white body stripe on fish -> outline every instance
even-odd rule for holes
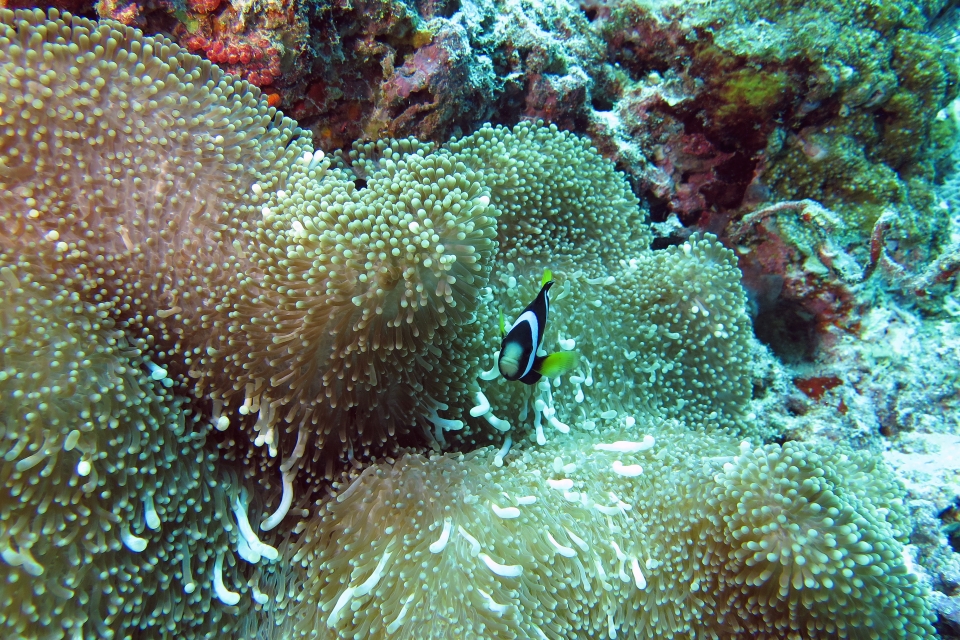
[[[535,313],[532,311],[526,311],[520,316],[511,328],[511,331],[518,325],[524,322],[528,324],[531,334],[533,345],[529,352],[523,373],[518,377],[523,377],[529,373],[533,366],[539,344],[539,323]]]

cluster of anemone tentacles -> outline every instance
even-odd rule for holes
[[[733,254],[708,235],[653,253],[638,202],[626,182],[584,139],[538,123],[489,128],[439,146],[403,139],[358,145],[348,154],[325,157],[291,121],[266,104],[256,89],[175,46],[112,22],[95,23],[55,11],[1,11],[0,16],[0,552],[0,618],[13,637],[377,637],[682,637],[901,638],[933,636],[923,595],[898,554],[905,529],[898,486],[866,457],[817,451],[800,445],[740,447],[734,434],[762,437],[748,411],[752,341]],[[545,349],[578,350],[580,363],[570,375],[529,386],[506,382],[496,376],[499,312],[515,314],[531,299],[545,267],[558,279]],[[421,453],[429,448],[461,450],[464,454]]]
[[[851,638],[935,638],[917,579],[906,571],[900,555],[905,513],[895,482],[866,457],[854,453],[844,456],[795,443],[757,447],[722,436],[691,435],[688,426],[669,420],[621,421],[524,449],[501,463],[493,448],[462,455],[423,456],[409,453],[394,462],[371,466],[307,522],[294,544],[292,582],[300,589],[277,637],[340,638],[364,637],[575,638]]]

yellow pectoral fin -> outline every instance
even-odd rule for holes
[[[572,370],[576,367],[578,360],[578,353],[571,351],[564,351],[547,355],[542,361],[537,372],[544,377],[552,379],[565,374]]]
[[[499,326],[501,338],[502,338],[506,335],[505,322],[502,310],[502,308],[499,313]]]

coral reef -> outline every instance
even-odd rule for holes
[[[782,202],[756,210],[729,228],[728,237],[737,244],[743,284],[749,293],[757,338],[772,348],[782,361],[794,363],[811,360],[856,325],[853,309],[858,303],[856,294],[862,282],[877,265],[869,264],[864,268],[835,239],[834,232],[844,224],[838,215],[812,200]]]
[[[435,142],[473,129],[490,119],[511,124],[522,114],[529,118],[546,118],[567,128],[583,120],[590,93],[592,68],[599,64],[602,45],[576,6],[567,2],[548,4],[514,2],[410,3],[376,0],[362,3],[331,3],[320,8],[314,38],[317,61],[300,97],[291,96],[292,115],[313,131],[317,145],[324,149],[343,148],[355,139],[412,136]],[[336,66],[327,64],[325,60],[337,60]]]
[[[585,139],[538,122],[486,127],[444,143],[409,138],[355,144],[350,152],[324,154],[249,81],[233,77],[165,38],[146,37],[131,27],[42,11],[2,12],[0,39],[0,379],[4,493],[0,497],[4,622],[19,637],[167,634],[189,637],[350,637],[366,635],[563,638],[600,635],[831,638],[933,638],[930,607],[902,548],[910,529],[901,486],[870,453],[791,442],[761,445],[782,433],[777,413],[784,373],[752,336],[736,255],[714,234],[697,234],[658,245],[624,176]],[[830,232],[835,213],[816,203],[792,201],[758,210],[729,232],[755,244],[789,236],[792,249],[776,266],[791,294],[827,314],[847,312],[818,293],[833,286],[841,298],[900,255],[886,240],[895,222],[881,215],[871,231],[878,240],[864,268]],[[511,316],[529,302],[546,268],[557,282],[544,349],[578,351],[580,364],[568,375],[529,386],[503,381],[495,373],[501,314]],[[712,118],[771,117],[770,103],[790,87],[790,74],[721,68],[733,78]],[[386,33],[414,44],[396,94],[447,90],[413,66],[453,63],[423,39],[414,14],[375,4]],[[559,118],[551,92],[577,85],[560,52],[538,61],[527,48],[527,63],[545,65],[528,113]],[[431,127],[430,136],[447,135],[435,108],[398,112],[399,101],[369,121]],[[847,392],[840,377],[810,375],[793,381],[798,393],[827,401]],[[689,158],[708,157],[715,142],[702,133],[682,141]],[[254,54],[205,48],[247,65]],[[190,11],[212,13],[223,5],[193,3]],[[717,176],[726,160],[702,165]],[[429,5],[436,20],[452,7]],[[726,212],[706,220],[724,229]],[[536,11],[511,4],[515,17]]]
[[[770,2],[650,3],[641,1],[522,3],[513,0],[405,3],[388,0],[315,4],[215,2],[98,4],[98,12],[152,32],[170,33],[178,43],[269,91],[270,105],[281,105],[313,134],[315,145],[327,151],[349,148],[354,141],[413,135],[434,142],[471,132],[487,120],[511,125],[521,118],[539,118],[588,135],[596,146],[631,176],[635,191],[652,199],[656,220],[673,213],[683,224],[722,234],[727,223],[767,201],[813,199],[836,213],[841,224],[832,231],[837,244],[865,262],[862,244],[886,214],[886,236],[897,245],[891,257],[910,271],[936,258],[945,243],[946,216],[934,199],[934,184],[948,171],[956,123],[942,115],[957,92],[955,45],[948,35],[960,19],[946,2],[903,0],[884,7],[854,3],[809,3],[795,10]],[[788,234],[758,244],[760,253],[794,242]],[[821,325],[842,311],[835,306],[816,321]]]
[[[738,253],[763,341],[791,363],[815,360],[843,331],[856,331],[859,306],[848,266],[866,270],[873,263],[915,303],[935,308],[960,260],[949,244],[945,209],[938,204],[935,185],[949,168],[957,124],[947,108],[956,91],[955,31],[959,13],[942,2],[899,2],[883,7],[853,3],[809,3],[796,12],[772,3],[650,3],[627,0],[599,3],[435,2],[404,3],[380,1],[310,5],[191,3],[171,17],[171,6],[129,4],[100,10],[153,32],[173,33],[174,39],[249,79],[273,78],[268,99],[298,119],[323,150],[348,149],[354,141],[411,135],[435,142],[473,131],[485,120],[511,124],[522,118],[539,117],[586,135],[631,178],[633,191],[649,202],[654,222],[664,221],[657,246],[683,241],[692,226],[721,235],[725,243],[750,250]],[[815,202],[834,216],[830,229],[782,214],[746,231],[739,221],[769,201]],[[838,251],[848,264],[840,271],[828,261]]]
[[[949,43],[930,32],[954,19],[940,3],[899,2],[885,10],[854,3],[811,3],[790,10],[774,3],[730,2],[702,4],[623,2],[597,5],[597,23],[608,45],[611,60],[621,63],[615,107],[623,135],[644,150],[658,170],[639,177],[681,217],[693,219],[705,210],[734,208],[770,194],[776,199],[813,198],[842,213],[852,238],[863,238],[885,207],[895,205],[904,217],[905,233],[917,242],[937,240],[943,224],[929,201],[930,185],[946,150],[940,139],[952,136],[951,128],[939,125],[934,117],[955,96],[956,70]],[[909,142],[899,138],[901,131],[911,131]]]
[[[99,12],[153,32],[169,33],[182,45],[261,87],[269,87],[268,104],[284,107],[326,152],[350,148],[354,142],[412,135],[435,143],[476,130],[486,120],[510,125],[523,118],[543,118],[564,128],[589,135],[594,145],[630,176],[633,190],[650,201],[654,221],[671,220],[659,241],[680,242],[694,225],[750,250],[741,253],[741,266],[756,287],[758,311],[779,319],[765,341],[773,346],[784,336],[789,358],[812,359],[836,329],[855,326],[856,314],[848,279],[835,277],[822,259],[806,260],[814,227],[767,224],[744,237],[731,224],[768,202],[813,200],[836,216],[829,233],[835,249],[848,253],[864,269],[873,258],[865,241],[880,239],[890,247],[881,264],[905,289],[922,300],[958,269],[957,251],[948,251],[947,215],[937,202],[935,185],[949,169],[957,126],[947,109],[956,92],[955,42],[949,37],[960,16],[948,3],[904,0],[883,7],[853,3],[808,3],[795,11],[770,2],[650,3],[641,1],[524,3],[511,1],[419,2],[372,1],[311,4],[200,2],[183,4],[99,3]],[[791,253],[790,266],[769,256]]]
[[[98,3],[98,12],[152,32],[169,33],[182,45],[271,92],[271,98],[312,131],[317,145],[327,151],[346,149],[356,140],[413,135],[436,142],[474,130],[486,120],[511,124],[522,118],[541,118],[590,135],[595,145],[631,174],[638,192],[651,195],[667,212],[708,229],[703,214],[732,213],[767,200],[815,199],[840,213],[846,224],[842,244],[851,245],[865,237],[886,208],[897,209],[901,258],[913,263],[929,260],[943,242],[944,218],[932,200],[932,185],[947,168],[956,126],[949,118],[935,118],[956,94],[955,45],[947,35],[959,19],[947,2],[903,0],[890,4],[810,3],[798,8],[768,2],[650,3],[641,1],[522,3],[513,0],[405,3],[388,0],[310,4],[207,1],[180,3]]]
[[[810,3],[788,9],[774,3],[730,3],[672,3],[618,2],[589,4],[608,47],[608,59],[618,63],[613,82],[597,85],[611,90],[610,111],[593,116],[588,130],[598,147],[632,174],[640,190],[651,193],[653,221],[677,219],[684,225],[710,230],[736,245],[757,316],[758,335],[791,363],[817,359],[845,331],[856,331],[863,279],[876,267],[921,305],[957,269],[946,209],[938,204],[935,186],[950,168],[957,125],[947,109],[956,94],[957,60],[950,37],[958,14],[943,3],[902,2],[880,7],[853,3]],[[688,233],[675,224],[664,227],[664,243]],[[804,205],[791,210],[780,208],[785,201]],[[752,215],[777,208],[776,216]]]
[[[603,45],[577,6],[566,1],[549,5],[514,2],[398,2],[394,0],[312,3],[272,2],[260,3],[193,0],[183,3],[155,3],[76,0],[60,8],[112,18],[150,33],[170,34],[179,44],[268,91],[273,106],[281,106],[313,132],[318,147],[328,151],[348,148],[355,140],[410,136],[437,142],[472,130],[491,119],[515,124],[520,114],[530,119],[545,118],[569,128],[584,125],[593,83],[602,59]],[[13,0],[11,7],[33,6],[32,2]]]

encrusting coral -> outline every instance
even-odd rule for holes
[[[817,451],[798,444],[738,447],[733,434],[758,440],[765,434],[748,411],[751,339],[733,255],[709,234],[654,253],[636,198],[611,163],[574,135],[535,123],[488,128],[440,147],[401,139],[357,146],[349,155],[327,158],[251,87],[165,41],[118,25],[39,11],[0,11],[0,430],[0,528],[3,622],[17,638],[161,635],[487,637],[677,636],[730,637],[933,637],[921,591],[899,556],[903,519],[898,487],[865,456]],[[570,375],[529,387],[496,379],[499,318],[524,308],[548,266],[558,280],[544,349],[578,350],[581,362]],[[464,449],[465,454],[418,453],[427,446]],[[323,478],[341,478],[332,496],[322,495]],[[249,521],[263,513],[264,542]]]

